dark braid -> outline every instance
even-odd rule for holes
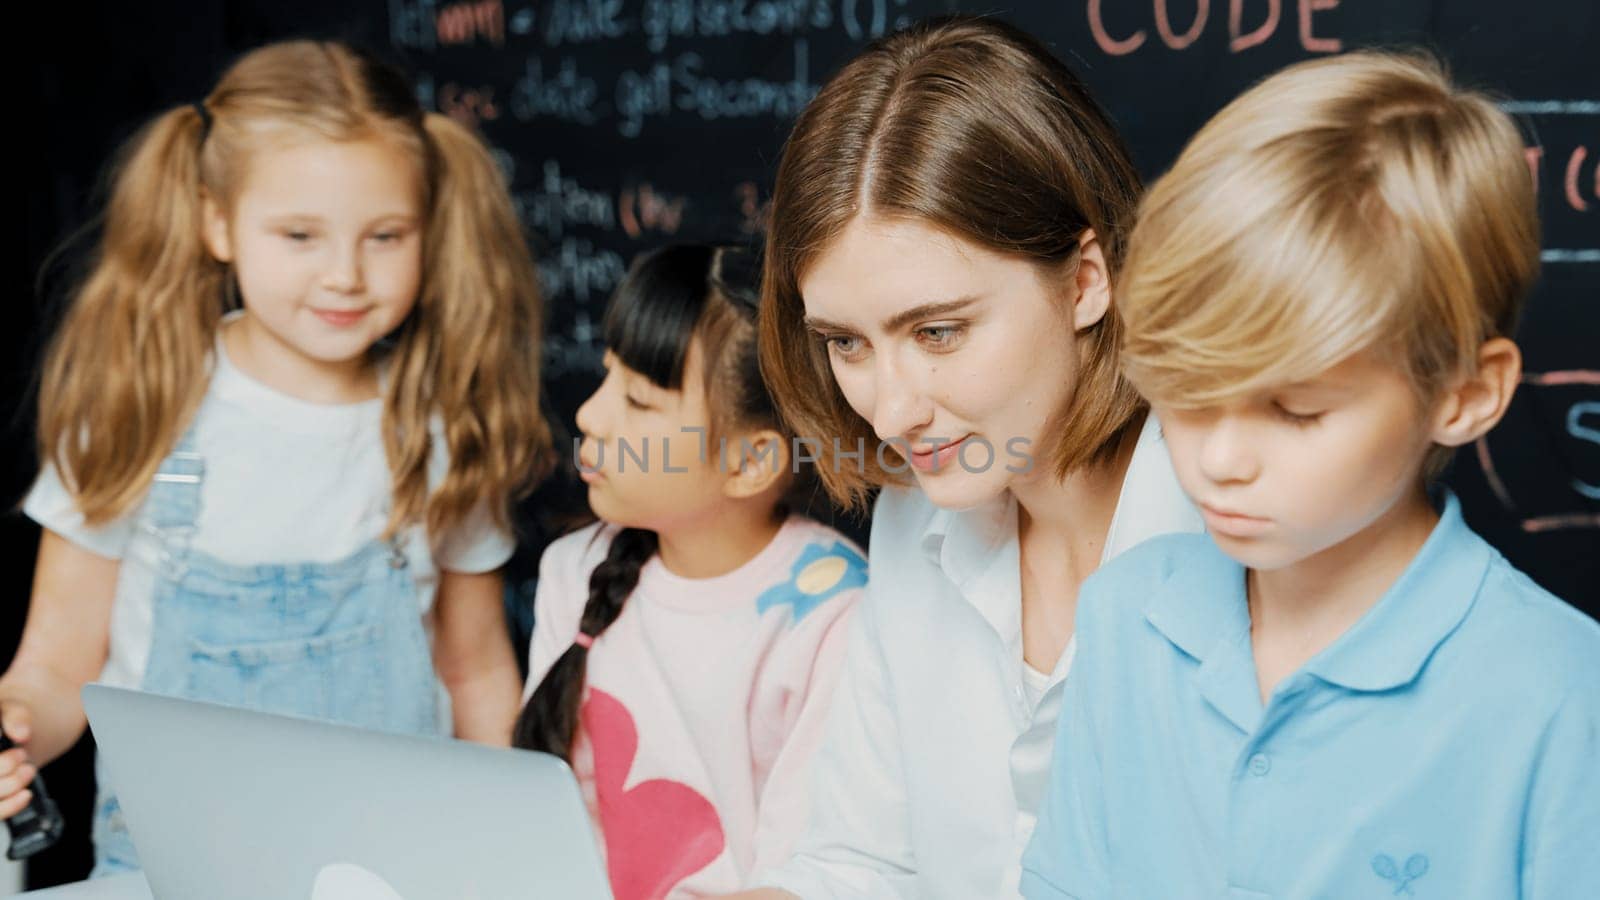
[[[513,746],[550,753],[569,761],[578,723],[586,676],[588,650],[575,642],[563,653],[544,677],[520,714],[513,730]],[[605,559],[591,572],[588,595],[578,630],[592,638],[598,638],[615,622],[638,583],[641,570],[658,549],[658,537],[654,531],[626,528],[615,535]]]

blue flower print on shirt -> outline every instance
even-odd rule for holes
[[[867,584],[867,563],[861,556],[842,542],[836,541],[830,546],[814,543],[807,545],[792,566],[789,580],[773,586],[761,594],[757,601],[758,612],[764,613],[772,607],[787,604],[793,608],[793,621],[798,622],[814,609],[840,592]]]
[[[1386,854],[1377,854],[1370,863],[1374,873],[1387,881],[1395,882],[1396,886],[1393,893],[1397,895],[1402,894],[1415,895],[1410,884],[1426,875],[1429,869],[1429,861],[1426,855],[1418,853],[1410,856],[1405,862],[1403,868],[1391,857]]]

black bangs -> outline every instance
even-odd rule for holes
[[[707,300],[713,248],[702,245],[671,245],[638,256],[612,296],[603,325],[603,342],[622,364],[649,379],[652,383],[669,390],[681,390],[688,350]]]

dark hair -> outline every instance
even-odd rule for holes
[[[1080,236],[1093,229],[1113,278],[1119,273],[1140,190],[1140,178],[1115,127],[1075,74],[1030,35],[992,19],[955,16],[929,20],[875,42],[840,70],[802,112],[785,146],[775,180],[767,252],[761,337],[764,371],[788,421],[803,433],[837,436],[845,447],[877,441],[870,424],[852,410],[835,382],[824,346],[807,332],[799,282],[810,265],[858,215],[880,215],[921,221],[960,238],[1070,276],[1077,265]],[[1059,418],[1052,468],[1060,474],[1110,459],[1142,422],[1144,404],[1116,368],[1120,322],[1114,307],[1087,331],[1078,388]],[[820,475],[835,500],[854,509],[863,505],[871,487],[897,480],[868,454],[863,466],[837,465],[825,447]]]
[[[682,389],[690,344],[698,337],[702,342],[705,384],[712,411],[711,433],[732,427],[768,427],[790,436],[781,424],[772,400],[761,379],[755,331],[759,298],[760,251],[680,243],[638,256],[612,297],[602,326],[606,345],[624,365],[666,389]],[[586,674],[588,649],[574,643],[561,656],[544,677],[518,717],[512,739],[515,747],[548,752],[568,759],[577,728]],[[578,625],[581,633],[597,639],[616,620],[637,584],[642,567],[658,550],[657,534],[645,529],[623,528],[613,536],[606,557],[590,574],[588,598]],[[791,504],[786,501],[775,512],[785,518]]]

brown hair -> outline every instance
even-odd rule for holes
[[[1051,277],[1074,273],[1082,234],[1093,229],[1113,275],[1119,271],[1141,183],[1119,134],[1078,78],[1037,41],[1017,29],[989,19],[950,17],[925,22],[874,43],[833,77],[800,116],[782,154],[774,191],[763,291],[761,346],[764,372],[790,425],[801,435],[837,436],[845,448],[877,443],[869,424],[851,409],[833,378],[825,348],[806,328],[799,282],[807,268],[856,217],[867,215],[914,218],[977,244],[1037,263]],[[1052,452],[1057,475],[1110,458],[1139,420],[1145,405],[1117,369],[1120,320],[1114,307],[1080,338],[1085,357],[1077,391],[1056,418],[1062,428]],[[842,464],[827,446],[818,472],[830,494],[843,505],[860,508],[870,487],[894,480],[869,451],[857,466]]]
[[[126,146],[113,183],[98,255],[51,345],[40,386],[39,454],[59,471],[88,523],[101,523],[125,513],[146,491],[157,467],[201,403],[231,274],[201,243],[203,191],[228,209],[242,183],[254,150],[284,139],[392,141],[415,161],[426,215],[422,283],[417,306],[386,351],[392,363],[384,400],[383,433],[394,499],[388,531],[422,520],[435,532],[457,523],[485,497],[499,523],[508,521],[510,496],[534,481],[551,459],[550,433],[538,409],[541,312],[535,272],[501,174],[483,142],[447,117],[423,111],[404,75],[340,44],[296,40],[251,51],[228,70],[203,106],[179,106],[155,118]],[[450,457],[447,475],[430,496],[427,474],[431,418],[441,419]]]
[[[1289,66],[1241,95],[1204,126],[1148,195],[1133,239],[1121,299],[1128,337],[1122,360],[1132,380],[1156,403],[1191,407],[1215,404],[1315,376],[1364,349],[1382,353],[1404,370],[1420,397],[1428,401],[1451,379],[1474,369],[1480,346],[1491,337],[1510,336],[1539,267],[1539,235],[1534,186],[1515,124],[1489,97],[1454,86],[1436,60],[1424,56],[1365,51]],[[1437,474],[1452,450],[1435,447],[1424,462],[1424,473]]]

